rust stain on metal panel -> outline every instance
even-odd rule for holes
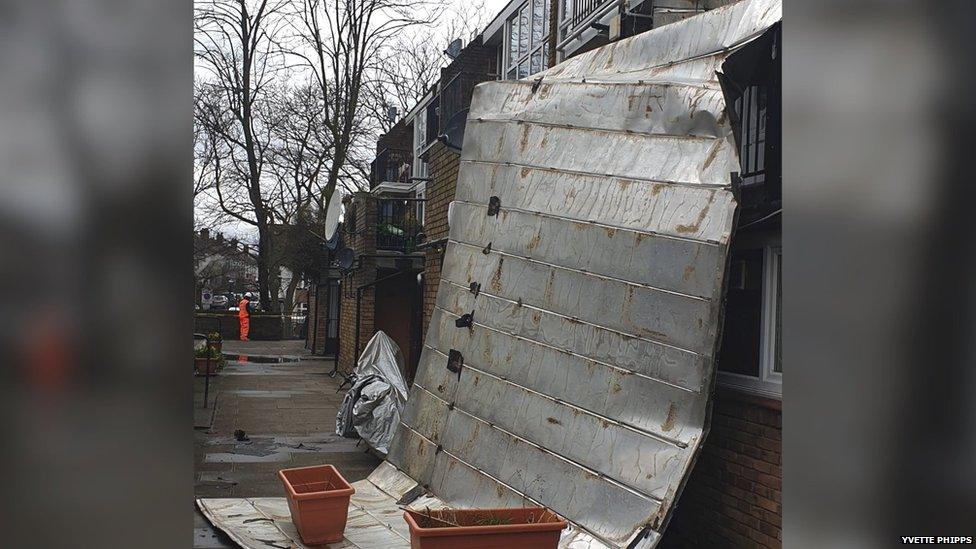
[[[721,141],[716,141],[712,146],[702,165],[702,170],[707,169],[716,158],[721,149],[724,147],[724,143]]]
[[[669,406],[667,416],[665,421],[662,425],[662,430],[666,432],[670,432],[674,427],[677,414],[677,406],[672,402]]]
[[[676,230],[680,233],[694,233],[698,231],[702,222],[706,219],[711,205],[707,205],[701,209],[695,222],[686,225],[682,224],[677,225]]]
[[[489,286],[494,292],[498,293],[502,291],[501,279],[504,260],[504,256],[499,256],[498,263],[496,268],[489,282]]]
[[[556,272],[555,269],[551,269],[549,274],[543,296],[544,302],[548,303],[552,298]]]

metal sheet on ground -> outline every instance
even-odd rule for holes
[[[411,395],[388,460],[452,507],[545,505],[569,520],[575,530],[562,538],[561,547],[653,547],[663,532],[707,429],[716,348],[720,334],[723,275],[736,208],[729,174],[739,169],[724,100],[715,72],[730,52],[757,36],[782,17],[780,0],[745,0],[580,55],[524,81],[489,82],[476,87],[467,125],[449,237],[437,299]]]
[[[328,546],[332,549],[406,549],[410,547],[409,529],[403,518],[403,509],[394,493],[412,483],[409,477],[389,464],[384,464],[377,469],[378,473],[366,479],[352,483],[356,490],[350,501],[348,520],[343,541]],[[208,521],[245,549],[265,549],[272,547],[287,549],[306,549],[294,524],[285,498],[268,497],[264,498],[206,498],[197,500],[196,504]],[[604,549],[605,545],[579,529],[569,527],[562,533],[560,546],[582,549]],[[413,509],[438,509],[448,507],[441,499],[430,496],[421,496],[406,506]],[[492,486],[485,485],[482,496],[489,490],[496,494],[490,501],[497,501],[498,491]],[[512,493],[507,503],[512,504],[522,501],[519,495]],[[473,501],[480,503],[488,500],[477,495]],[[468,478],[467,485],[474,487],[477,483]],[[447,482],[451,486],[459,486],[459,482]],[[454,470],[445,466],[444,471]]]

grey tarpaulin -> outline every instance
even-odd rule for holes
[[[526,80],[485,83],[477,86],[468,119],[441,280],[416,379],[387,460],[448,505],[492,507],[541,503],[570,520],[578,535],[564,537],[561,546],[654,546],[665,527],[707,431],[716,349],[720,334],[723,279],[736,205],[729,181],[739,164],[717,72],[728,55],[782,18],[780,0],[745,0],[582,54]],[[455,322],[470,313],[472,322]]]
[[[386,454],[400,420],[400,416],[407,399],[408,391],[402,372],[404,363],[401,352],[395,342],[379,330],[367,344],[359,360],[355,371],[356,380],[345,396],[336,419],[336,433],[343,436],[350,436],[353,431],[377,451]]]

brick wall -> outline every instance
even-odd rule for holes
[[[745,396],[732,390],[720,388],[715,399],[710,431],[659,548],[689,547],[781,547],[782,504],[781,413],[779,402]]]
[[[426,185],[426,197],[424,229],[428,243],[448,237],[447,213],[449,204],[455,197],[459,164],[459,154],[450,149],[442,143],[436,142],[428,153],[428,174],[431,179]],[[495,72],[496,49],[482,45],[480,35],[464,48],[451,64],[441,70],[441,85],[447,84],[452,78],[463,71],[483,76],[487,80],[490,74]],[[434,307],[440,276],[444,246],[428,247],[425,252],[425,263],[423,297],[423,336],[425,339],[427,329]],[[463,106],[470,106],[471,98],[470,93],[463,98]]]
[[[411,129],[406,125],[404,120],[401,119],[385,134],[380,135],[377,141],[376,152],[378,154],[387,148],[399,150],[412,150],[413,138]]]
[[[328,284],[313,284],[308,291],[309,312],[307,328],[306,348],[311,350],[314,354],[324,354],[327,336],[328,320],[328,294],[329,288]]]
[[[324,355],[327,336],[329,308],[328,307],[328,297],[329,286],[326,284],[321,284],[317,286],[315,299],[321,302],[321,306],[316,308],[316,317],[314,320],[314,325],[310,325],[310,332],[313,327],[315,331],[315,353]]]
[[[345,372],[351,372],[356,365],[356,316],[357,288],[375,280],[376,276],[375,260],[368,258],[362,258],[359,267],[341,281],[342,286],[340,311],[338,367]],[[354,251],[358,257],[364,254],[376,254],[376,202],[369,193],[360,192],[353,195],[352,204],[355,209],[355,231],[344,234],[346,245]],[[363,291],[360,306],[360,351],[373,334],[374,328],[375,292],[371,286]]]
[[[305,343],[305,348],[309,350],[315,355],[316,350],[313,346],[314,334],[313,332],[316,328],[316,320],[315,316],[319,314],[319,312],[316,306],[316,285],[312,283],[309,287],[306,300],[308,315]]]
[[[481,73],[488,75],[496,72],[497,48],[482,45],[482,37],[478,36],[460,51],[459,55],[447,66],[441,69],[441,77],[440,84],[444,85],[453,77],[463,71]],[[470,105],[470,96],[466,100],[466,104]]]
[[[449,205],[455,196],[459,166],[459,155],[440,142],[436,142],[431,149],[428,158],[431,181],[427,183],[427,200],[425,216],[425,231],[428,241],[432,242],[448,236],[447,214]],[[440,281],[441,263],[443,255],[443,246],[428,247],[425,252],[425,266],[423,300],[423,328],[424,338],[434,308],[438,286]]]

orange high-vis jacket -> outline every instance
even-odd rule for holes
[[[238,311],[240,319],[245,319],[249,318],[249,314],[248,309],[249,302],[247,298],[243,298],[239,304],[239,311]]]

